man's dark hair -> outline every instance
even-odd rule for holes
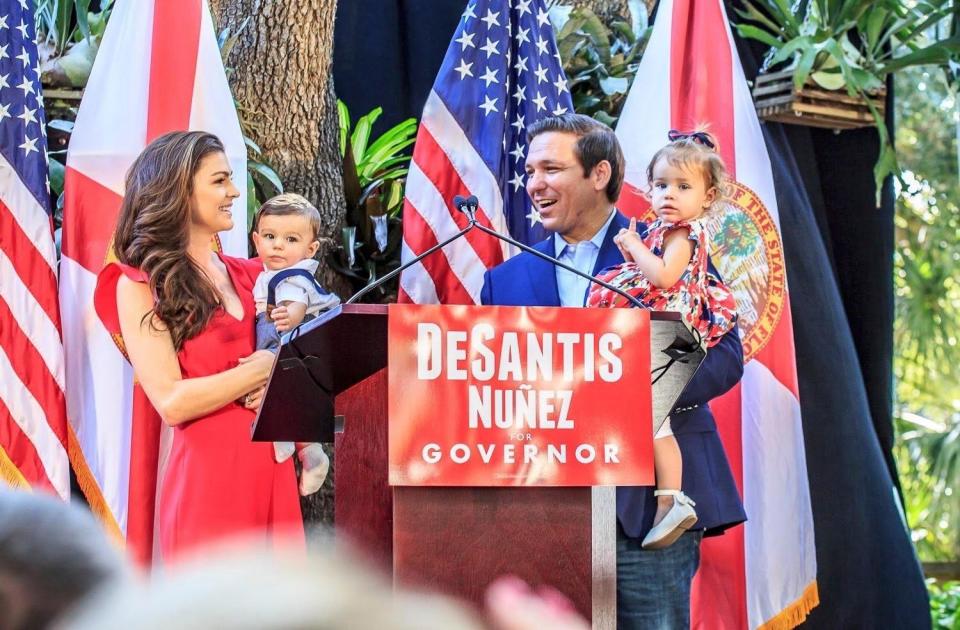
[[[618,199],[624,178],[624,158],[622,150],[614,132],[610,127],[590,117],[580,114],[565,114],[538,120],[527,127],[528,142],[543,133],[556,132],[573,134],[578,138],[573,150],[587,178],[596,165],[605,160],[611,165],[611,175],[605,191],[608,200],[612,203]]]

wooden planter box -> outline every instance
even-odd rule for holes
[[[874,126],[874,119],[866,102],[861,98],[849,96],[846,91],[827,90],[808,80],[801,90],[795,90],[792,70],[757,75],[753,91],[753,97],[758,115],[761,119],[774,122],[829,128],[840,130]],[[870,94],[870,99],[882,117],[885,109],[886,90],[882,89]]]

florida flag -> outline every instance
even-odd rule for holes
[[[60,293],[66,361],[67,414],[75,436],[69,445],[79,484],[94,511],[117,538],[125,540],[133,556],[142,563],[150,560],[153,541],[154,500],[162,461],[160,421],[139,387],[135,387],[132,370],[94,312],[93,295],[97,274],[111,255],[111,244],[123,192],[125,173],[141,150],[154,138],[174,130],[204,130],[215,134],[223,141],[235,177],[243,178],[246,167],[245,146],[217,44],[212,19],[205,0],[119,0],[113,10],[77,116],[67,158]],[[244,186],[240,184],[241,196],[234,204],[235,228],[220,236],[223,249],[231,255],[246,255]]]
[[[627,159],[626,184],[618,205],[625,213],[644,217],[650,207],[641,194],[647,187],[645,169],[654,152],[667,142],[668,129],[690,130],[705,123],[716,139],[733,181],[724,210],[711,217],[712,259],[737,297],[745,364],[744,377],[736,388],[712,404],[725,448],[744,500],[749,521],[720,537],[704,540],[702,562],[694,585],[692,625],[703,628],[787,628],[797,626],[819,602],[813,525],[800,412],[793,333],[778,212],[770,160],[721,0],[661,0],[653,32],[616,129]]]

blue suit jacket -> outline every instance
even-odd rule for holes
[[[678,400],[676,408],[700,405],[692,410],[671,414],[671,425],[683,456],[683,491],[695,501],[699,520],[695,527],[706,529],[706,535],[721,533],[724,529],[747,520],[708,402],[732,388],[741,378],[743,371],[742,344],[735,328],[709,351],[703,363]],[[560,306],[555,266],[528,253],[522,253],[486,272],[480,300],[486,305],[531,306]],[[617,492],[617,514],[624,532],[630,537],[643,537],[651,527],[656,508],[653,489],[648,487],[618,487]],[[593,274],[624,261],[613,241],[613,237],[628,224],[628,219],[618,211],[604,238]],[[552,236],[534,246],[539,251],[554,257]]]

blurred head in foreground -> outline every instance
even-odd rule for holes
[[[450,600],[440,596],[396,591],[386,582],[353,560],[334,556],[304,556],[300,554],[224,548],[178,565],[168,573],[155,575],[150,585],[129,583],[93,599],[77,614],[65,619],[59,627],[74,630],[103,630],[135,628],[139,630],[181,630],[216,628],[247,629],[316,629],[435,630],[483,628],[472,615]]]
[[[48,495],[0,489],[0,630],[43,628],[64,611],[98,589],[126,575],[127,570],[119,551],[108,541],[101,527],[87,511]]]

